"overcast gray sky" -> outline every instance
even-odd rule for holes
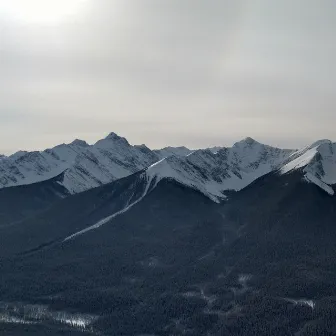
[[[24,0],[31,8],[17,8],[22,0],[0,0],[0,151],[10,153],[20,149],[41,149],[78,138],[93,142],[113,131],[128,138],[131,143],[145,143],[152,148],[168,145],[186,145],[194,148],[215,145],[229,145],[243,137],[251,136],[260,141],[284,147],[297,147],[320,138],[335,139],[336,55],[336,1],[332,0],[118,0],[43,0],[43,2],[70,4],[64,17],[65,8],[55,7],[54,12],[40,6],[42,0]],[[57,18],[52,16],[57,11],[61,12]]]

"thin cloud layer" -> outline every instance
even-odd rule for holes
[[[80,137],[92,142],[112,130],[125,136],[133,143],[146,143],[152,147],[183,144],[193,147],[230,144],[241,137],[252,136],[262,141],[285,147],[297,147],[319,138],[333,138],[333,125],[336,121],[335,106],[335,58],[336,6],[334,1],[322,0],[273,1],[265,0],[209,1],[189,0],[180,1],[142,0],[87,0],[75,16],[54,25],[33,24],[15,20],[7,15],[0,14],[0,150],[7,153],[22,149],[39,149]]]

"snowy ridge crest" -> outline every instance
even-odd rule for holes
[[[331,195],[335,195],[332,186],[336,184],[336,143],[334,143],[329,140],[320,140],[309,146],[292,154],[284,163],[280,170],[280,174],[285,174],[297,170],[302,170],[306,181],[315,184]]]
[[[283,174],[300,169],[304,171],[304,177],[307,182],[314,183],[329,193],[333,194],[332,185],[336,184],[336,145],[328,140],[320,140],[305,148],[297,151],[281,149],[262,144],[251,138],[246,138],[236,143],[231,147],[216,147],[207,149],[191,150],[185,147],[167,147],[160,150],[151,150],[145,145],[132,145],[124,138],[112,132],[105,138],[91,145],[82,140],[75,139],[71,144],[62,144],[50,149],[39,152],[30,152],[20,151],[8,157],[0,157],[0,188],[29,184],[43,181],[60,175],[58,183],[65,187],[69,193],[74,194],[114,181],[145,169],[149,179],[155,176],[158,180],[166,178],[172,179],[200,191],[208,197],[215,201],[225,200],[225,191],[230,190],[239,191],[258,178],[275,170]]]
[[[39,152],[27,152],[21,151],[0,160],[0,188],[36,183],[55,177],[63,173],[63,177],[59,183],[65,187],[72,194],[84,191],[113,181],[127,176],[147,167],[160,159],[154,152],[146,148],[139,146],[131,146],[125,138],[119,137],[116,133],[111,133],[104,139],[100,140],[93,145],[89,145],[85,141],[76,139],[71,144],[62,144],[50,149]]]
[[[195,151],[186,156],[172,156],[163,159],[149,167],[146,171],[151,178],[155,177],[159,180],[166,178],[173,179],[182,184],[197,190],[201,192],[215,202],[219,202],[226,198],[225,191],[232,190],[239,191],[258,178],[272,171],[288,157],[293,151],[283,150],[261,144],[250,138],[248,138],[229,148],[222,148],[215,152],[209,149]]]
[[[164,170],[157,175],[164,176],[167,172],[167,177],[174,178],[180,181],[190,181],[186,184],[201,190],[207,195],[217,198],[222,197],[222,190],[229,189],[239,190],[253,180],[262,174],[267,173],[281,160],[289,155],[290,152],[261,144],[251,138],[247,138],[237,143],[232,148],[217,147],[206,150],[199,150],[193,151],[185,147],[167,147],[160,150],[151,150],[145,145],[130,145],[126,139],[112,132],[105,138],[91,145],[82,140],[77,139],[69,144],[62,144],[50,149],[39,152],[31,152],[21,151],[0,160],[0,188],[29,184],[44,181],[62,174],[59,183],[72,194],[81,192],[122,178],[149,167],[163,159],[167,159],[155,168],[151,168],[151,171],[158,170],[160,166]],[[169,174],[167,166],[172,168]],[[176,163],[172,157],[178,158]]]

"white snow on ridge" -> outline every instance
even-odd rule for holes
[[[248,138],[236,144],[231,148],[222,148],[215,153],[210,150],[197,150],[184,157],[168,157],[154,164],[147,169],[147,174],[152,177],[154,176],[158,179],[170,178],[176,180],[180,183],[198,190],[214,201],[218,202],[226,197],[224,191],[231,190],[238,191],[245,187],[261,176],[270,172],[281,162],[291,154],[291,151],[282,150],[263,145],[250,138]]]
[[[158,160],[158,156],[145,146],[131,146],[126,139],[119,137],[115,133],[111,133],[108,137],[91,146],[81,140],[76,140],[70,144],[63,144],[41,152],[18,152],[0,161],[0,188],[29,184],[44,181],[64,173],[64,179],[60,183],[71,193],[76,193],[87,190],[129,175],[147,167]]]
[[[263,145],[250,138],[245,139],[237,143],[231,148],[218,147],[207,150],[199,150],[193,151],[185,147],[167,147],[161,150],[152,151],[144,145],[136,146],[130,145],[127,140],[111,132],[106,138],[98,141],[93,145],[88,145],[85,141],[77,139],[69,144],[63,144],[41,152],[19,152],[0,160],[0,188],[34,183],[47,180],[63,173],[60,183],[72,194],[81,192],[113,181],[127,176],[150,166],[164,158],[168,160],[171,169],[169,173],[166,167],[161,163],[162,172],[157,172],[162,178],[165,176],[176,179],[182,183],[187,181],[187,185],[191,185],[213,198],[223,197],[223,190],[231,189],[239,190],[260,176],[269,172],[292,153],[291,152]],[[172,157],[176,157],[181,162],[174,164]]]
[[[304,167],[313,159],[317,152],[317,147],[313,147],[305,151],[303,151],[293,159],[286,164],[281,168],[281,173],[285,174],[293,170],[298,169]]]
[[[204,181],[200,175],[197,170],[193,170],[189,167],[187,168],[188,163],[185,158],[170,157],[161,160],[149,167],[146,171],[147,175],[151,179],[155,178],[159,181],[166,178],[173,179],[178,182],[182,184],[193,188],[200,191],[214,201],[218,202],[219,198],[224,198],[224,196],[220,190],[218,183],[214,183],[214,181]]]
[[[336,183],[336,143],[325,143],[321,144],[318,148],[316,157],[309,164],[305,169],[305,171],[314,174],[321,179],[324,183],[332,185]]]
[[[144,145],[136,146],[130,145],[126,139],[111,132],[106,138],[98,141],[93,145],[88,145],[85,141],[76,139],[71,144],[62,144],[50,149],[40,152],[18,152],[8,157],[1,157],[0,164],[0,188],[34,183],[47,180],[63,173],[59,183],[63,186],[72,194],[81,192],[122,178],[149,167],[147,174],[160,178],[170,178],[200,191],[213,200],[219,201],[224,198],[226,190],[241,190],[258,178],[276,169],[283,175],[302,168],[305,175],[305,180],[314,183],[325,190],[331,195],[333,191],[332,185],[336,183],[336,145],[328,140],[320,140],[299,151],[283,150],[262,144],[250,138],[246,138],[236,143],[231,147],[216,147],[203,150],[191,150],[185,147],[169,147],[153,151]]]
[[[285,174],[295,170],[302,169],[304,175],[304,179],[308,182],[314,183],[331,195],[334,195],[334,191],[331,186],[336,184],[336,143],[333,143],[329,140],[321,140],[316,142],[312,145],[296,152],[288,158],[280,170],[280,174]]]

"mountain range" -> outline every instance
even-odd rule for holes
[[[62,144],[50,149],[39,152],[26,152],[20,151],[8,157],[3,156],[0,160],[0,188],[27,185],[49,180],[61,174],[58,184],[62,186],[65,194],[74,194],[88,190],[130,175],[143,169],[147,170],[147,177],[170,178],[189,186],[195,188],[214,200],[225,198],[225,190],[240,190],[248,185],[256,179],[275,170],[285,173],[302,168],[305,173],[305,179],[318,185],[329,193],[333,193],[331,185],[336,184],[336,175],[333,169],[335,162],[335,144],[328,140],[320,140],[305,148],[298,150],[280,149],[262,144],[249,137],[236,143],[231,147],[218,147],[205,149],[191,150],[185,147],[168,147],[158,150],[151,150],[145,145],[130,145],[126,139],[112,132],[105,138],[91,145],[82,140],[75,140],[69,144]]]
[[[334,243],[336,238],[336,202],[334,196],[336,181],[336,143],[323,139],[301,149],[282,149],[262,144],[251,138],[245,138],[232,146],[191,150],[185,147],[168,147],[154,151],[143,145],[132,145],[124,138],[113,133],[92,145],[79,140],[39,152],[20,152],[0,158],[0,294],[0,331],[5,335],[59,335],[177,335],[336,335],[336,264]]]

